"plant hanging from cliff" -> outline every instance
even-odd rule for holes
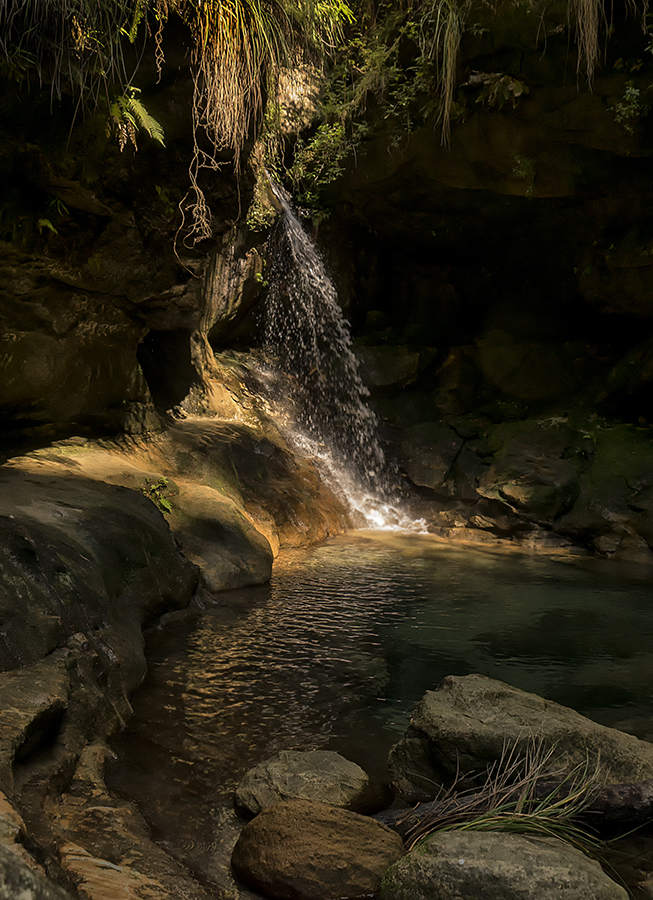
[[[142,129],[154,140],[162,146],[165,146],[163,130],[159,122],[150,115],[136,95],[140,91],[136,88],[130,87],[120,96],[114,99],[110,106],[108,131],[116,135],[121,152],[129,142],[137,151],[137,132]]]
[[[74,91],[82,103],[94,106],[103,87],[112,82],[127,84],[128,78],[122,43],[122,38],[142,0],[99,0],[95,2],[80,0],[0,0],[0,52],[8,73],[24,78],[30,68],[37,72],[39,81],[49,83],[53,97],[61,97],[64,91]]]
[[[247,138],[258,130],[266,101],[275,101],[280,69],[292,65],[305,53],[319,59],[337,40],[343,22],[353,17],[345,0],[95,0],[0,0],[0,55],[5,70],[23,82],[33,70],[40,83],[49,82],[53,98],[72,92],[81,106],[92,110],[101,98],[117,93],[118,99],[110,102],[112,126],[122,146],[134,141],[137,129],[142,127],[161,143],[162,132],[136,95],[133,83],[141,51],[129,67],[124,45],[141,43],[154,35],[156,60],[160,70],[163,59],[162,34],[166,23],[174,14],[188,26],[193,39],[193,111],[194,152],[190,167],[191,191],[187,201],[191,242],[211,236],[211,215],[198,178],[202,168],[214,169],[230,158],[239,173],[242,153]]]
[[[421,57],[425,63],[434,65],[435,69],[436,84],[440,97],[440,109],[438,118],[441,128],[443,143],[449,144],[452,111],[456,84],[455,78],[461,39],[469,3],[465,0],[460,5],[454,0],[432,0],[426,4],[420,23],[418,43]]]
[[[576,40],[578,48],[577,65],[577,72],[579,75],[584,64],[587,83],[591,86],[600,52],[600,33],[601,25],[605,24],[606,18],[603,0],[568,0],[570,16],[575,19],[576,27]]]
[[[470,0],[414,0],[408,3],[368,10],[358,20],[358,33],[347,41],[333,69],[323,103],[324,116],[327,121],[337,121],[347,128],[353,142],[366,135],[358,122],[371,100],[384,121],[394,120],[409,128],[415,112],[435,119],[440,128],[443,143],[448,143],[455,96],[456,74],[460,44]],[[405,59],[412,59],[410,65],[406,65]]]

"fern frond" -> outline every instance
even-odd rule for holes
[[[165,147],[164,138],[164,132],[161,125],[147,110],[139,99],[135,97],[130,97],[127,101],[125,111],[129,113],[137,127],[144,130],[154,140],[161,145]]]
[[[138,130],[142,129],[153,139],[162,146],[165,146],[163,129],[161,125],[147,110],[143,104],[136,96],[140,89],[131,86],[122,96],[117,98],[110,104],[107,131],[117,136],[121,152],[129,141],[137,151],[136,137]]]

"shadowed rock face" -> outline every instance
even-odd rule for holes
[[[197,569],[182,556],[160,513],[144,496],[121,487],[83,478],[70,477],[69,471],[55,471],[33,459],[31,468],[16,465],[2,469],[0,479],[3,501],[2,536],[2,646],[0,661],[4,669],[32,663],[61,646],[76,632],[92,634],[119,625],[134,628],[139,641],[141,625],[170,609],[187,605],[197,584]],[[129,691],[139,682],[144,670],[144,660],[126,684]]]
[[[64,883],[80,884],[92,900],[123,897],[132,892],[152,898],[180,897],[205,900],[206,894],[193,878],[148,839],[147,828],[135,809],[110,797],[103,783],[104,740],[130,716],[129,696],[145,675],[142,628],[155,624],[163,614],[187,607],[198,591],[198,603],[213,603],[219,590],[268,581],[274,553],[282,546],[306,544],[343,528],[345,509],[321,483],[310,461],[295,461],[276,431],[253,423],[185,419],[165,434],[139,439],[97,442],[76,438],[12,460],[0,468],[0,671],[0,792],[0,827],[0,840],[17,854],[18,842],[28,840],[48,862],[50,873]],[[34,867],[34,860],[25,853],[22,860]]]
[[[20,98],[6,81],[0,90],[2,224],[0,235],[0,414],[4,456],[69,435],[148,435],[142,442],[64,447],[0,471],[0,685],[7,728],[0,736],[1,785],[26,815],[22,826],[61,875],[60,865],[96,899],[133,890],[157,897],[159,875],[170,875],[169,893],[201,897],[174,867],[130,869],[129,841],[155,856],[132,812],[97,813],[97,797],[109,807],[98,770],[92,779],[80,761],[88,737],[104,736],[129,714],[128,694],[144,675],[141,627],[190,602],[199,582],[202,595],[266,579],[277,548],[320,540],[344,527],[345,512],[308,461],[294,459],[283,442],[248,417],[239,382],[212,355],[233,340],[246,347],[256,340],[256,306],[264,279],[264,245],[238,222],[249,198],[250,175],[239,187],[226,167],[204,185],[213,215],[214,236],[198,251],[174,245],[190,155],[190,80],[183,42],[172,40],[160,84],[152,60],[143,68],[143,101],[166,130],[167,150],[144,143],[136,156],[107,143],[104,120],[71,121],[67,102],[52,111],[48,87]],[[557,546],[568,542],[623,560],[650,561],[653,535],[651,319],[653,315],[651,129],[643,113],[628,132],[614,116],[630,79],[644,91],[653,80],[650,59],[636,21],[619,21],[590,94],[572,78],[565,7],[501,3],[471,9],[457,77],[466,118],[454,125],[451,150],[429,124],[391,143],[383,131],[365,144],[327,197],[334,214],[320,231],[358,335],[374,403],[386,426],[383,438],[419,492],[432,529],[448,535]],[[477,71],[521,79],[531,90],[514,109],[485,106],[468,78]],[[140,491],[163,477],[168,480],[169,524]],[[45,812],[74,777],[81,802],[68,795],[59,832]],[[114,858],[101,836],[123,824],[125,853]],[[191,417],[162,432],[171,406]]]

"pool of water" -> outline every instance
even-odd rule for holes
[[[248,768],[280,749],[334,748],[383,780],[388,749],[402,734],[416,701],[448,674],[483,673],[572,707],[598,721],[653,740],[653,606],[649,572],[593,560],[554,559],[452,545],[428,536],[356,532],[307,550],[286,552],[277,560],[270,585],[225,593],[216,608],[178,615],[148,635],[149,674],[133,700],[135,717],[113,743],[118,758],[108,768],[107,781],[114,791],[137,801],[156,837],[197,873],[224,890],[219,896],[254,897],[231,883],[227,857],[238,827],[230,808],[235,785]]]

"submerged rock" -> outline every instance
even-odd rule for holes
[[[359,766],[332,751],[317,750],[304,752],[289,750],[282,751],[249,771],[239,783],[235,796],[236,804],[241,808],[255,815],[277,802],[284,800],[305,800],[324,803],[336,807],[355,810],[364,807],[370,785],[369,777]]]
[[[97,900],[123,900],[136,897],[156,900],[210,900],[211,895],[200,886],[186,868],[151,839],[149,827],[134,804],[111,796],[103,781],[104,759],[110,752],[104,744],[97,742],[86,747],[80,758],[68,792],[62,797],[54,827],[59,845],[59,858],[62,870],[79,889],[81,896]]]
[[[277,803],[262,812],[243,829],[232,856],[232,865],[236,873],[243,881],[270,896],[287,900],[355,900],[377,894],[384,871],[403,854],[403,844],[399,835],[375,821],[353,812],[303,800]]]
[[[627,892],[605,874],[598,863],[563,841],[517,834],[467,831],[453,831],[429,836],[416,848],[392,866],[383,878],[379,900],[523,900],[627,900]]]
[[[588,766],[590,772],[598,765],[607,782],[635,782],[653,779],[653,745],[620,731],[597,724],[572,710],[499,681],[479,675],[446,676],[435,691],[428,691],[417,707],[405,735],[390,751],[389,763],[395,784],[402,794],[412,800],[432,796],[439,784],[453,782],[460,774],[477,773],[482,779],[488,765],[500,759],[513,747],[521,754],[527,754],[535,743],[545,751],[553,749],[551,768],[558,772]]]

